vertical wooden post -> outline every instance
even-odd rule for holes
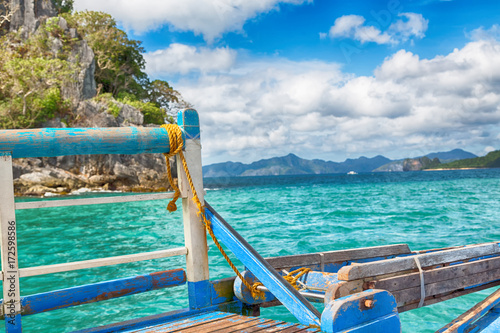
[[[22,332],[19,278],[17,242],[17,228],[15,216],[15,208],[13,182],[12,159],[11,153],[0,152],[0,245],[3,285],[3,301],[5,317],[6,333],[17,332]]]
[[[211,305],[208,260],[208,252],[206,231],[199,215],[197,206],[192,200],[193,194],[187,180],[181,162],[178,158],[177,162],[178,170],[179,187],[181,191],[183,212],[185,244],[187,248],[188,252],[186,256],[186,267],[188,286],[190,308],[195,309]],[[191,177],[198,196],[201,202],[204,203],[204,194],[202,173],[201,148],[199,121],[198,113],[195,110],[187,109],[179,112],[178,117],[178,124],[185,135],[185,147],[184,153]]]

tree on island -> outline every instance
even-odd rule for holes
[[[88,11],[72,13],[74,0],[52,0],[53,7],[45,12],[59,13],[59,17],[40,18],[37,24],[29,23],[37,28],[30,30],[23,26],[14,30],[10,23],[13,15],[21,15],[21,20],[16,21],[15,25],[24,24],[20,6],[11,7],[15,0],[8,1],[4,0],[0,5],[0,25],[2,29],[0,57],[0,128],[25,128],[36,127],[48,120],[58,116],[70,125],[72,121],[72,111],[76,106],[76,101],[65,94],[67,87],[73,84],[82,68],[81,60],[75,55],[84,40],[91,47],[95,57],[95,71],[93,76],[97,85],[97,93],[96,100],[107,105],[108,113],[118,116],[120,104],[129,104],[144,113],[144,123],[162,124],[173,121],[173,114],[178,108],[190,106],[166,81],[158,80],[151,81],[145,71],[144,49],[140,41],[129,39],[126,33],[117,27],[116,21],[107,13]],[[38,2],[46,0],[38,0],[31,4],[33,10],[39,6]]]

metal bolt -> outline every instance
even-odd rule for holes
[[[374,305],[374,301],[372,300],[365,300],[364,303],[365,307],[368,308],[372,308]]]

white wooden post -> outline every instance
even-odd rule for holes
[[[21,313],[18,260],[17,241],[17,228],[15,216],[15,208],[13,182],[12,157],[11,153],[0,152],[0,242],[2,271],[3,289],[3,303],[5,319],[6,332],[21,332]]]
[[[186,267],[188,286],[190,307],[194,309],[209,306],[211,301],[210,296],[211,292],[210,290],[208,260],[208,252],[206,231],[198,213],[198,208],[192,200],[193,194],[188,182],[180,158],[177,159],[179,186],[181,191],[183,212],[185,244],[188,252],[186,256]],[[182,110],[178,115],[178,124],[185,135],[185,149],[184,154],[194,186],[201,203],[204,203],[204,194],[202,173],[201,148],[199,121],[198,115],[196,111],[191,109]]]

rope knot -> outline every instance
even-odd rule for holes
[[[175,202],[174,201],[170,201],[167,206],[167,210],[170,212],[173,212],[177,210],[177,207]]]

